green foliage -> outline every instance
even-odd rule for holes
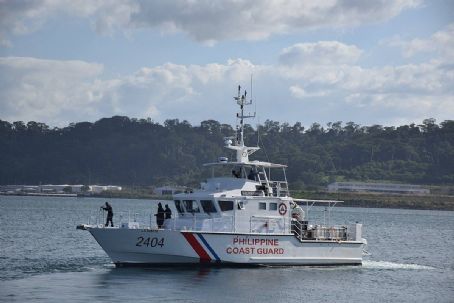
[[[83,185],[81,188],[81,192],[86,193],[90,190],[90,187],[87,185]]]
[[[66,193],[72,193],[72,187],[71,186],[67,186],[63,188],[63,192]]]
[[[87,122],[73,123],[63,128],[50,128],[45,124],[32,121],[26,123],[19,121],[12,123],[0,120],[0,184],[40,184],[51,183],[86,184],[157,185],[173,183],[195,186],[205,175],[202,164],[214,161],[220,156],[234,157],[233,153],[223,148],[223,137],[235,135],[232,127],[213,120],[203,121],[200,126],[193,126],[186,121],[166,120],[163,125],[154,122],[149,119],[131,119],[127,117],[116,116],[91,123]],[[300,122],[291,125],[268,120],[256,129],[246,124],[245,133],[248,145],[256,145],[257,140],[262,148],[252,158],[290,165],[286,176],[293,185],[299,187],[324,185],[332,181],[351,180],[365,181],[376,180],[385,180],[401,182],[433,184],[454,184],[454,120],[448,120],[439,124],[433,119],[425,119],[421,125],[410,124],[397,127],[384,127],[380,125],[364,126],[349,122],[344,125],[340,121],[329,123],[324,127],[315,122],[306,131]]]

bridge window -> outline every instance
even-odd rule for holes
[[[180,214],[185,212],[184,211],[182,204],[180,200],[175,200],[174,203],[175,201],[175,206],[179,214],[180,212]]]
[[[270,203],[269,206],[269,210],[272,211],[276,211],[277,209],[277,203]]]
[[[259,202],[258,207],[259,205],[259,210],[266,210],[266,203],[264,202]]]
[[[200,212],[200,211],[199,207],[196,201],[192,200],[183,200],[184,205],[187,212],[192,213]]]
[[[221,200],[217,203],[219,203],[219,208],[220,206],[221,211],[229,211],[233,210],[233,205],[234,205],[233,201],[229,201]]]
[[[210,213],[216,213],[217,211],[214,205],[212,200],[201,200],[201,205],[203,209],[203,211],[209,214]]]

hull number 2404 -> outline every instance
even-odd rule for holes
[[[163,247],[164,245],[164,238],[150,237],[146,237],[139,236],[137,239],[137,241],[136,246],[140,247],[144,246],[149,247],[154,247],[158,246]]]

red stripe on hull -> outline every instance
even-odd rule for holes
[[[182,233],[182,234],[194,250],[199,256],[200,260],[200,262],[210,262],[211,260],[210,256],[209,256],[205,250],[196,239],[192,233]]]

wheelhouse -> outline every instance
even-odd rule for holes
[[[211,180],[210,179],[206,182],[202,182],[202,189],[206,188],[206,186],[210,181],[227,181],[230,179],[237,179],[245,183],[252,185],[252,190],[241,190],[241,196],[261,196],[284,197],[289,196],[288,184],[285,170],[287,166],[285,165],[257,161],[243,162],[229,162],[224,160],[227,158],[221,157],[219,162],[203,164],[207,167],[210,167],[211,171]],[[231,180],[229,181],[237,184],[239,183]]]

